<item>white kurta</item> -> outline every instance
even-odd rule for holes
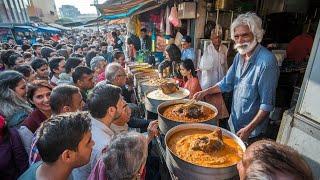
[[[218,82],[225,76],[227,68],[227,52],[228,50],[226,46],[221,44],[218,51],[214,48],[214,46],[211,41],[211,43],[207,47],[199,63],[199,68],[201,71],[201,77],[200,84],[202,89],[205,89],[210,87],[214,85]]]

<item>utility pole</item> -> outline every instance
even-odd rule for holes
[[[100,36],[99,23],[99,18],[97,20],[97,21],[98,36]],[[95,6],[99,4],[99,1],[98,0],[94,0],[94,2],[93,6],[97,7]],[[100,12],[99,12],[98,8],[96,8],[98,17],[101,17],[100,16]]]

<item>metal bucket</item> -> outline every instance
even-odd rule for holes
[[[166,151],[166,161],[168,168],[178,179],[189,180],[211,180],[216,179],[214,180],[230,179],[236,177],[238,174],[238,172],[235,164],[229,167],[217,168],[202,167],[197,165],[192,164],[181,159],[174,154],[168,146],[168,140],[176,133],[181,131],[193,129],[214,130],[217,126],[199,123],[192,124],[182,124],[177,126],[173,128],[168,131],[165,137]],[[246,148],[245,145],[240,138],[225,129],[221,128],[223,135],[230,137],[236,141],[240,146],[244,152]]]
[[[158,107],[157,111],[158,115],[158,120],[160,131],[164,134],[165,134],[172,128],[178,125],[183,124],[188,124],[185,122],[179,122],[172,120],[169,119],[163,116],[163,112],[165,108],[171,105],[177,104],[186,103],[190,101],[189,99],[183,99],[179,100],[175,100],[161,103]],[[217,108],[214,106],[208,103],[200,101],[199,101],[194,104],[196,104],[201,105],[209,108],[215,112],[216,114],[217,115],[213,118],[206,121],[200,122],[203,123],[209,124],[213,125],[216,125],[217,123],[215,117],[217,116],[218,112]]]

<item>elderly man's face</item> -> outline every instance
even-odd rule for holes
[[[124,86],[126,84],[126,80],[127,76],[124,69],[122,68],[121,67],[117,73],[116,72],[115,85],[116,85],[120,87]]]
[[[241,25],[237,27],[234,30],[235,43],[238,44],[249,43],[253,41],[254,40],[254,36],[253,33],[252,33],[247,25]]]
[[[256,39],[255,39],[254,35],[251,31],[247,25],[241,25],[237,27],[234,30],[235,49],[242,55],[252,52],[255,47],[257,43]]]
[[[214,32],[211,36],[211,39],[214,46],[219,47],[221,43],[221,39],[220,36],[215,33]]]

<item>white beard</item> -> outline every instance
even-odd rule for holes
[[[235,44],[234,48],[242,55],[243,55],[253,50],[257,43],[256,39],[253,40],[253,41],[249,43],[250,42],[241,43],[243,44]]]

